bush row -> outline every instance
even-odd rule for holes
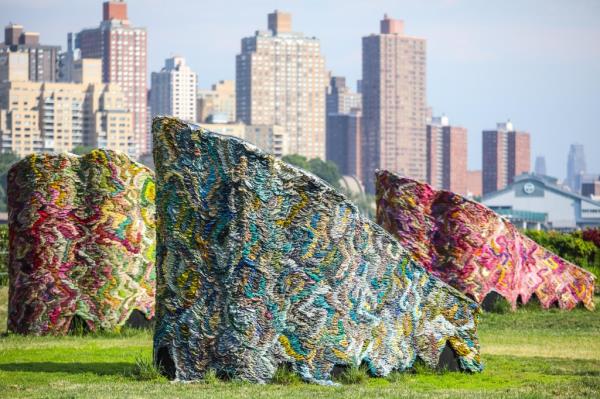
[[[600,228],[582,230],[567,233],[563,233],[555,231],[541,231],[529,230],[525,231],[526,235],[541,245],[567,260],[592,272],[597,278],[596,284],[599,284],[600,274]]]

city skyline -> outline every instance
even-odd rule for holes
[[[441,1],[429,3],[379,1],[372,3],[347,0],[342,8],[337,1],[302,4],[288,2],[260,1],[251,5],[238,2],[236,15],[230,15],[231,4],[197,5],[175,0],[166,11],[155,1],[128,0],[129,14],[136,25],[147,27],[149,36],[149,72],[159,70],[165,58],[178,54],[184,56],[199,77],[200,87],[208,87],[219,80],[233,78],[235,74],[235,56],[239,51],[239,40],[255,30],[263,29],[265,14],[277,8],[293,14],[295,30],[320,39],[327,67],[334,75],[346,77],[351,88],[361,73],[361,37],[375,31],[384,12],[395,18],[404,20],[409,32],[428,40],[427,100],[435,115],[445,114],[469,131],[469,169],[481,168],[481,131],[493,128],[496,121],[509,119],[532,134],[532,159],[541,154],[547,158],[549,174],[564,178],[568,147],[573,142],[582,142],[590,154],[600,146],[600,133],[592,119],[599,106],[600,76],[593,71],[600,69],[600,49],[592,44],[600,39],[600,29],[595,22],[600,11],[600,4],[582,1],[575,4],[563,1],[549,3],[533,1],[522,3],[480,3],[457,1]],[[0,0],[0,5],[9,19],[2,23],[15,22],[41,34],[46,44],[65,46],[67,32],[97,25],[101,0],[74,3],[58,0],[43,1],[25,0],[18,3]],[[590,156],[588,170],[600,172],[600,158]],[[211,39],[199,52],[202,37]],[[177,21],[177,30],[163,21]]]

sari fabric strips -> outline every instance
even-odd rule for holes
[[[9,172],[8,183],[10,246],[9,276],[10,280],[8,329],[14,332],[39,335],[67,333],[74,315],[83,319],[91,331],[117,329],[127,321],[133,310],[139,310],[148,318],[153,317],[155,283],[154,260],[155,256],[154,193],[153,172],[146,167],[131,161],[127,156],[110,151],[95,150],[85,156],[67,155],[31,155],[14,165]]]
[[[448,191],[437,191],[430,186],[410,179],[399,177],[385,170],[377,173],[377,221],[403,244],[428,271],[481,303],[489,292],[494,291],[506,298],[515,310],[518,297],[526,304],[534,293],[545,309],[557,301],[562,309],[572,309],[581,301],[589,310],[593,309],[594,278],[592,274],[557,256],[523,235],[510,223],[486,207],[480,204]]]
[[[200,379],[211,368],[221,375],[257,382],[269,381],[280,364],[287,364],[305,380],[330,385],[333,366],[366,363],[373,375],[384,376],[394,369],[404,370],[412,365],[417,356],[434,367],[447,342],[453,349],[463,370],[480,371],[481,367],[476,329],[479,307],[473,301],[428,273],[385,231],[359,214],[356,207],[321,180],[263,153],[255,147],[236,138],[218,135],[170,118],[156,118],[154,122],[154,156],[157,168],[157,315],[154,340],[155,363],[160,363],[171,377],[187,381]]]

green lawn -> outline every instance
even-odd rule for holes
[[[423,370],[414,374],[394,374],[389,379],[371,378],[362,384],[328,388],[303,383],[258,385],[236,382],[218,382],[186,384],[169,382],[163,379],[139,381],[131,375],[137,359],[151,359],[151,332],[127,330],[123,336],[37,338],[8,335],[0,338],[0,397],[18,398],[57,397],[157,397],[224,398],[229,397],[294,398],[341,397],[364,398],[398,397],[437,398],[455,397],[462,398],[553,398],[600,397],[600,311],[591,312],[580,309],[571,312],[522,309],[513,314],[484,314],[480,328],[480,335],[486,368],[482,374],[446,373],[441,374]],[[3,332],[6,324],[6,288],[0,288],[0,327]]]

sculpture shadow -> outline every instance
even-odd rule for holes
[[[91,363],[73,362],[69,363],[55,362],[24,362],[22,363],[0,364],[0,371],[13,372],[27,372],[50,373],[63,373],[74,374],[91,373],[99,376],[120,375],[127,375],[127,371],[132,367],[132,363],[120,362],[105,362]]]

